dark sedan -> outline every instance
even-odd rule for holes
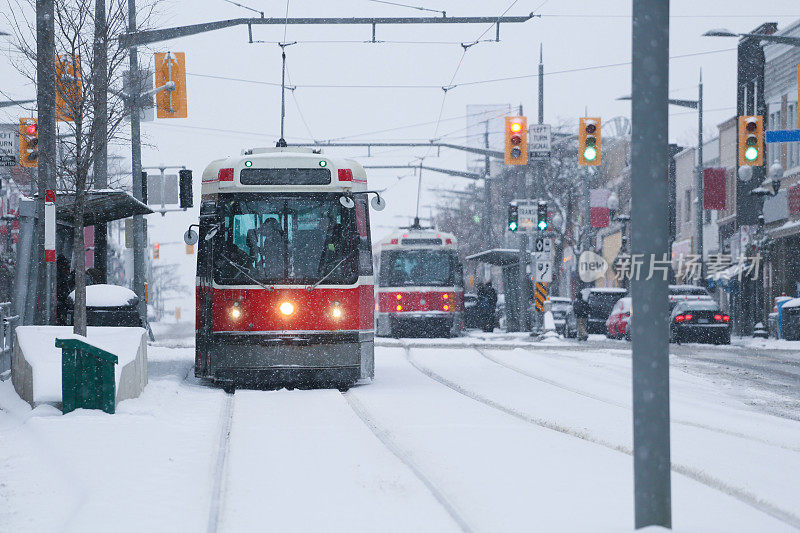
[[[677,303],[670,314],[670,341],[675,342],[701,342],[717,344],[730,344],[731,336],[730,316],[723,313],[715,302],[711,301],[697,300],[699,301],[686,301]]]

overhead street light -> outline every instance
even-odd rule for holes
[[[779,35],[772,35],[753,33],[739,33],[724,29],[713,29],[704,33],[703,36],[718,37],[744,37],[760,39],[761,40],[781,44],[800,47],[800,37],[796,37]]]

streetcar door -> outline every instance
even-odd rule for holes
[[[213,293],[213,237],[208,237],[216,230],[218,222],[216,214],[216,205],[212,203],[204,203],[201,207],[199,230],[197,265],[197,320],[195,376],[206,376],[209,357],[209,350],[211,346]]]

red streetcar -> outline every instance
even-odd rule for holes
[[[187,231],[187,242],[199,242],[197,261],[196,376],[222,383],[228,390],[237,386],[296,387],[330,386],[345,389],[358,380],[374,376],[374,289],[366,172],[356,161],[325,156],[318,151],[285,147],[246,150],[243,155],[214,161],[203,172],[199,234]],[[376,193],[371,206],[381,210],[385,204]]]
[[[378,336],[436,336],[451,337],[460,335],[463,328],[464,309],[463,288],[463,270],[458,258],[456,238],[453,234],[422,228],[416,225],[391,235],[379,243],[379,273],[377,295],[378,300],[376,329]]]

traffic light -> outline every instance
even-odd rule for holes
[[[580,165],[597,166],[601,164],[601,119],[598,117],[583,117],[579,119],[579,141],[578,156]]]
[[[509,231],[514,232],[518,229],[519,224],[518,211],[518,207],[515,203],[511,203],[508,207],[508,224],[507,226]]]
[[[62,121],[74,121],[74,112],[81,107],[81,101],[83,97],[82,88],[82,80],[80,64],[80,57],[69,54],[57,55],[55,60],[56,80],[56,110],[57,120]]]
[[[184,209],[193,207],[192,171],[187,169],[181,169],[179,172],[179,204],[180,208]]]
[[[34,118],[20,118],[19,131],[19,163],[22,167],[31,168],[37,167],[39,151],[38,150],[38,121]]]
[[[504,163],[507,165],[526,165],[528,161],[528,143],[527,118],[523,116],[505,117],[505,140]]]
[[[153,250],[153,259],[159,259],[159,243],[154,243],[152,248]]]
[[[187,108],[187,93],[186,76],[185,53],[181,52],[155,53],[155,82],[156,88],[162,87],[170,81],[175,83],[174,90],[161,90],[156,95],[157,118],[184,118],[188,117]]]
[[[546,231],[548,226],[548,206],[546,202],[539,201],[537,208],[537,220],[538,218],[537,226],[540,231]]]
[[[763,149],[764,145],[763,122],[763,116],[739,116],[739,123],[738,143],[739,161],[739,166],[759,166],[763,165]]]

